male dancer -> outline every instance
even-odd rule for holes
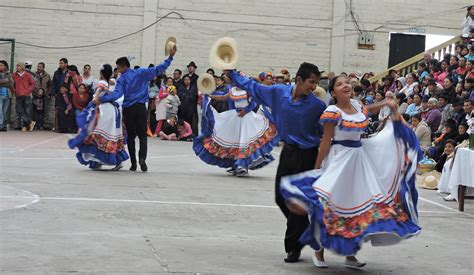
[[[275,182],[275,196],[276,202],[287,219],[287,227],[285,235],[285,248],[287,255],[284,262],[298,262],[303,246],[298,240],[309,224],[308,217],[294,214],[288,209],[280,192],[280,179],[284,176],[295,174],[314,169],[322,128],[319,123],[319,119],[326,107],[324,102],[314,96],[312,92],[316,87],[320,77],[320,72],[317,66],[309,63],[302,63],[296,75],[296,85],[285,85],[279,84],[268,86],[261,85],[257,82],[242,76],[236,70],[228,73],[232,80],[233,85],[247,91],[256,102],[270,108],[278,131],[285,144],[281,154]]]
[[[130,168],[131,171],[136,171],[137,167],[137,162],[135,150],[135,138],[138,136],[140,142],[139,155],[139,162],[141,170],[145,173],[148,169],[145,162],[147,154],[147,137],[146,133],[147,127],[147,119],[148,113],[145,104],[148,100],[148,84],[151,79],[164,73],[170,65],[177,50],[176,47],[170,51],[170,56],[162,63],[155,67],[147,68],[130,69],[130,64],[127,58],[123,57],[117,59],[116,63],[118,71],[121,75],[118,79],[115,87],[115,91],[119,98],[124,94],[123,111],[124,120],[127,131],[128,139],[127,144],[131,162],[132,164]]]

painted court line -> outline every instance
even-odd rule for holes
[[[82,201],[105,202],[139,203],[158,204],[181,205],[189,205],[212,206],[234,207],[253,208],[260,208],[277,209],[277,206],[265,205],[243,204],[216,203],[202,202],[169,201],[151,200],[116,199],[94,198],[74,197],[35,197],[44,200],[71,201]],[[417,211],[420,213],[449,214],[458,214],[465,215],[470,217],[474,217],[474,215],[456,210],[426,199],[422,198],[419,199],[428,202],[446,209],[451,211],[433,211],[423,210]],[[0,196],[0,198],[30,198],[32,197],[10,196]]]
[[[76,160],[76,158],[72,157],[1,157],[2,159],[9,160]],[[161,159],[187,157],[191,157],[195,155],[168,155],[166,156],[151,156],[146,159]]]
[[[22,152],[26,150],[43,144],[59,139],[66,137],[67,136],[62,135],[57,137],[45,140],[41,142],[36,143],[26,147],[22,148],[16,151],[18,152]],[[15,153],[15,151],[10,151],[10,153]]]
[[[472,215],[468,213],[462,212],[456,209],[448,207],[439,203],[433,201],[420,197],[418,198],[421,200],[430,203],[434,205],[438,206],[456,213],[461,213],[465,215],[470,217],[474,217],[474,215]]]

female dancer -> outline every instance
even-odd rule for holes
[[[360,250],[363,241],[371,241],[374,246],[392,245],[419,233],[421,229],[417,223],[417,193],[415,187],[415,174],[418,160],[422,155],[415,134],[402,121],[395,102],[383,101],[368,108],[375,109],[388,105],[392,110],[392,121],[388,121],[383,130],[375,137],[361,141],[361,136],[368,124],[367,110],[351,97],[352,89],[348,79],[341,75],[332,80],[328,87],[336,101],[335,105],[329,105],[320,120],[324,127],[324,132],[314,170],[283,178],[281,190],[291,211],[298,214],[309,214],[311,223],[301,237],[300,242],[311,245],[316,251],[312,261],[318,267],[327,267],[321,246],[346,257],[346,265],[353,267],[365,266],[353,256]]]
[[[252,111],[256,105],[252,100],[250,100],[246,91],[233,87],[228,94],[220,96],[214,95],[209,96],[205,94],[202,104],[202,110],[201,135],[194,139],[193,148],[196,154],[206,163],[224,168],[230,168],[227,172],[231,175],[240,177],[248,175],[248,169],[252,170],[261,168],[274,160],[270,153],[279,140],[275,126],[268,111],[264,111],[265,115],[258,114]],[[212,107],[210,99],[215,100],[228,101],[228,111],[219,113]]]
[[[67,142],[70,148],[78,148],[79,152],[76,155],[79,162],[84,165],[88,165],[92,169],[99,169],[103,165],[111,165],[116,166],[111,170],[118,170],[122,168],[121,163],[129,158],[124,146],[126,138],[125,130],[122,125],[122,108],[123,96],[116,100],[112,99],[116,96],[109,89],[109,81],[112,74],[112,67],[108,64],[104,64],[100,71],[100,80],[96,87],[93,101],[89,103],[82,113],[77,116],[77,123],[80,130],[77,136]]]

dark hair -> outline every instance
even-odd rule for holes
[[[4,65],[4,67],[5,65],[8,70],[9,67],[7,61],[3,60],[0,60],[0,63]]]
[[[68,59],[63,57],[63,58],[60,59],[60,63],[62,60],[63,63],[68,64]]]
[[[454,145],[452,146],[455,147],[457,146],[457,142],[452,139],[448,139],[447,141],[446,139],[445,145],[448,144]]]
[[[77,66],[73,65],[69,65],[68,68],[68,70],[72,71],[79,75],[79,72]]]
[[[386,76],[381,80],[384,82],[387,80],[391,82],[389,83],[392,83],[394,79],[393,78],[392,76],[388,75]]]
[[[139,65],[135,65],[134,68],[135,70],[140,68],[140,66]]]
[[[341,74],[341,75],[336,76],[331,80],[330,81],[328,85],[327,89],[330,94],[334,91],[334,87],[336,82],[338,78],[343,77],[347,77],[345,76]]]
[[[362,87],[357,85],[358,86],[353,87],[355,88],[353,89],[356,95],[361,94],[363,92],[363,88]]]
[[[370,81],[367,79],[363,79],[359,82],[364,86],[369,86],[370,85]]]
[[[296,74],[296,77],[299,77],[304,81],[312,76],[310,75],[313,74],[314,74],[319,77],[321,74],[317,66],[313,64],[305,62],[301,64]]]
[[[466,78],[465,83],[467,83],[474,84],[474,78]]]
[[[396,98],[400,100],[400,103],[402,103],[406,102],[406,95],[404,93],[400,93],[396,95]]]
[[[402,115],[402,116],[405,121],[409,121],[410,119],[410,115],[405,113],[403,114]]]
[[[85,89],[87,93],[87,89],[88,90],[86,85],[83,83],[82,83],[78,85],[77,91],[79,91],[79,89],[82,85]]]
[[[184,124],[185,121],[182,119],[178,119],[177,124],[177,125],[182,126],[184,126],[185,122]]]
[[[42,65],[43,67],[44,69],[45,67],[45,63],[43,62],[39,62],[38,65]]]
[[[398,71],[394,69],[392,69],[388,71],[388,73],[389,77],[392,73],[393,72],[397,73],[398,75]]]
[[[87,67],[91,68],[92,67],[88,64],[86,64],[83,66],[83,70],[84,69]]]
[[[426,68],[427,67],[425,63],[424,62],[420,62],[419,64],[418,62],[418,66],[424,68]]]
[[[155,65],[151,63],[150,63],[148,67],[149,68],[155,67]]]
[[[421,114],[417,113],[415,114],[413,114],[411,118],[412,120],[415,119],[419,120],[419,121],[423,120],[421,118]]]
[[[185,78],[189,78],[191,81],[191,77],[187,74],[182,77],[183,82]]]
[[[178,72],[181,76],[182,75],[182,71],[179,69],[175,69],[174,72]]]
[[[69,92],[69,88],[67,84],[64,83],[60,85],[58,91],[63,87],[65,88],[67,92]]]
[[[121,57],[116,60],[116,65],[125,66],[128,68],[130,68],[130,63],[128,59],[126,58],[128,57]]]
[[[100,70],[101,75],[104,77],[107,82],[109,82],[110,79],[113,73],[113,72],[112,68],[110,64],[103,64]]]
[[[166,81],[170,79],[173,80],[173,78],[171,77],[166,77]]]
[[[438,98],[438,100],[441,98],[445,100],[445,101],[449,101],[450,98],[448,94],[442,93],[444,94],[441,94]]]

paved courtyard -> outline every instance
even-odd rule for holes
[[[420,198],[419,206],[422,231],[419,236],[393,247],[373,247],[366,243],[358,257],[368,264],[361,271],[342,267],[343,258],[327,253],[329,269],[317,270],[311,263],[311,249],[305,248],[300,263],[284,264],[283,240],[285,220],[273,200],[274,178],[277,162],[268,167],[252,173],[249,178],[235,178],[227,176],[224,170],[206,165],[194,156],[190,143],[161,141],[149,138],[148,173],[128,171],[129,163],[120,172],[92,171],[78,164],[74,157],[75,151],[68,149],[66,142],[69,136],[50,132],[25,133],[13,131],[0,134],[0,274],[53,274],[76,273],[119,274],[228,274],[232,273],[261,274],[472,274],[474,265],[474,200],[467,200],[465,213],[457,212],[457,203],[446,202],[434,191],[419,189]],[[274,155],[279,157],[277,148]]]

